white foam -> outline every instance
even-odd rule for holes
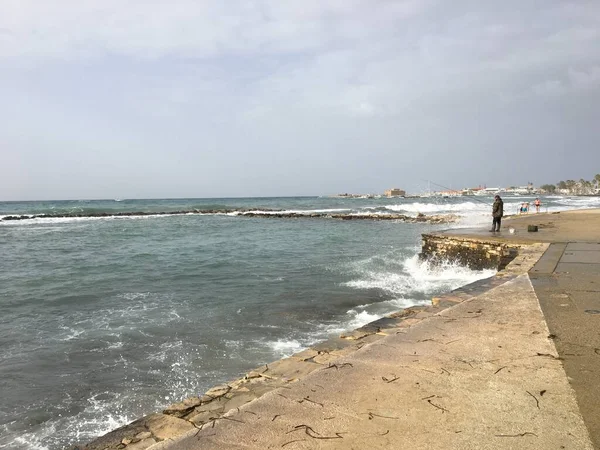
[[[83,222],[110,221],[117,220],[144,220],[179,216],[196,215],[200,214],[191,212],[187,214],[158,214],[136,215],[113,215],[98,217],[40,217],[28,219],[16,220],[0,220],[0,226],[9,226],[45,224],[65,224]]]
[[[423,203],[419,202],[393,205],[388,205],[384,207],[390,210],[399,212],[403,211],[413,213],[439,213],[437,214],[446,213],[456,213],[454,214],[466,213],[476,211],[480,211],[485,208],[491,208],[491,202],[489,206],[483,203],[466,201],[468,202],[456,203]]]
[[[274,210],[259,210],[237,211],[230,214],[237,215],[253,214],[260,215],[273,215],[286,214],[284,215],[294,214],[309,215],[314,213],[317,214],[338,213],[350,211],[352,210],[348,208],[331,208],[327,209],[321,209],[299,210],[295,209],[281,210],[272,211]]]
[[[382,315],[370,313],[364,310],[360,311],[357,311],[354,309],[347,311],[347,313],[351,319],[346,323],[347,329],[354,329],[359,328],[363,326],[380,318]]]
[[[68,436],[72,444],[88,441],[131,422],[130,416],[116,412],[121,408],[117,401],[103,401],[95,400],[94,396],[88,400],[88,406],[74,418],[59,416],[52,420],[45,422],[33,433],[28,432],[15,436],[13,440],[0,447],[5,448],[10,448],[42,450],[47,450],[64,447],[56,431],[60,430],[61,437]]]
[[[66,331],[67,335],[58,339],[62,340],[60,341],[68,341],[76,339],[80,335],[85,333],[85,330],[77,330],[69,327],[63,326],[59,327]]]
[[[416,293],[426,295],[443,290],[451,290],[474,281],[492,276],[495,270],[473,271],[463,266],[456,264],[445,263],[440,265],[432,265],[427,261],[420,261],[417,255],[402,261],[403,272],[364,270],[357,279],[344,283],[346,286],[357,289],[379,289],[389,294],[399,296],[412,296]]]
[[[108,346],[107,349],[117,349],[122,348],[124,344],[124,343],[120,341],[118,342],[117,342]]]
[[[272,351],[280,357],[287,357],[299,352],[305,349],[306,345],[297,340],[291,339],[288,340],[280,339],[279,340],[267,343]]]
[[[563,197],[559,198],[552,199],[559,203],[573,207],[580,208],[589,208],[600,207],[600,197]]]

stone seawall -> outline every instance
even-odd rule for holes
[[[360,328],[330,339],[292,356],[254,369],[238,379],[212,388],[203,395],[189,398],[169,406],[161,412],[150,414],[94,440],[86,445],[72,447],[73,450],[142,450],[168,439],[174,439],[192,430],[213,426],[219,420],[241,420],[230,416],[240,411],[240,407],[275,389],[285,389],[316,370],[325,369],[338,370],[341,366],[337,361],[367,345],[392,334],[404,333],[411,327],[428,318],[502,284],[530,267],[538,259],[541,250],[534,245],[525,246],[432,234],[425,234],[423,238],[423,246],[421,257],[435,261],[454,260],[475,269],[503,268],[518,255],[517,259],[505,270],[493,277],[475,282],[434,298],[429,306],[414,306],[389,315]]]
[[[422,234],[422,251],[420,255],[421,259],[425,259],[436,262],[448,261],[457,263],[468,267],[474,270],[494,269],[502,271],[518,254],[522,245],[504,242],[499,242],[492,240],[469,238],[439,234]]]

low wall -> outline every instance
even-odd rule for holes
[[[519,251],[520,245],[490,240],[460,237],[441,234],[422,234],[422,251],[420,255],[421,259],[426,259],[435,262],[447,261],[455,262],[468,267],[474,270],[492,269],[501,270],[517,256]]]

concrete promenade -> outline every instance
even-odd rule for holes
[[[515,235],[504,231],[494,235],[482,230],[452,230],[450,235],[502,242],[511,241],[524,245],[518,257],[482,289],[468,287],[435,300],[436,305],[421,312],[406,326],[393,332],[378,330],[384,337],[320,366],[315,370],[180,436],[140,448],[169,449],[285,448],[390,449],[600,449],[600,211],[532,215],[511,219],[504,225],[516,229]],[[539,233],[526,233],[528,224],[539,225]]]
[[[528,274],[571,386],[575,392],[580,410],[596,448],[600,449],[600,210],[580,210],[548,214],[530,214],[511,218],[500,233],[491,234],[484,229],[455,230],[447,231],[448,235],[465,236],[503,242],[516,242],[520,243],[545,242],[550,244],[548,249]],[[539,225],[538,233],[527,233],[527,225]],[[515,229],[514,235],[508,232],[509,227]]]

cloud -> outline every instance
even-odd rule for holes
[[[0,57],[55,58],[79,58],[96,57],[107,51],[139,58],[157,58],[169,55],[205,58],[228,54],[272,54],[299,53],[335,45],[341,41],[359,39],[370,33],[370,27],[378,23],[384,26],[389,17],[406,18],[418,13],[427,2],[408,0],[397,2],[383,2],[377,7],[364,0],[329,1],[307,0],[300,3],[264,1],[249,2],[234,0],[226,2],[181,0],[174,2],[133,0],[124,3],[118,0],[93,1],[59,0],[52,2],[40,2],[32,0],[9,1],[0,4],[0,28],[10,31],[13,39],[3,38],[0,42]]]
[[[468,161],[470,177],[488,170],[480,154],[481,146],[526,147],[533,153],[549,134],[537,135],[535,131],[543,128],[555,131],[552,146],[576,136],[593,143],[594,132],[580,129],[598,109],[594,101],[600,94],[600,4],[596,1],[549,0],[543,3],[522,1],[488,2],[425,0],[306,0],[299,2],[268,0],[245,1],[81,0],[3,0],[0,7],[0,121],[9,125],[0,131],[0,138],[13,148],[26,149],[32,157],[14,171],[36,164],[36,152],[56,153],[69,162],[73,154],[89,152],[98,164],[104,157],[125,173],[127,167],[118,160],[145,161],[139,168],[153,173],[162,167],[185,173],[196,165],[212,168],[202,179],[208,186],[219,185],[216,168],[227,166],[228,186],[237,186],[253,166],[262,186],[292,183],[295,168],[315,169],[318,160],[334,191],[351,189],[334,183],[366,179],[370,185],[386,182],[376,175],[397,176],[393,168],[419,166],[419,158],[439,161],[440,173],[463,172]],[[567,106],[578,122],[556,122]],[[461,150],[452,158],[442,153],[453,146]],[[344,150],[346,167],[336,160],[336,152]],[[498,132],[523,126],[522,134]],[[69,164],[56,165],[55,171],[64,171]],[[276,173],[287,173],[290,179],[277,178]],[[406,171],[408,180],[419,168]],[[368,149],[371,157],[366,161],[363,150]],[[177,178],[164,178],[177,185]]]

